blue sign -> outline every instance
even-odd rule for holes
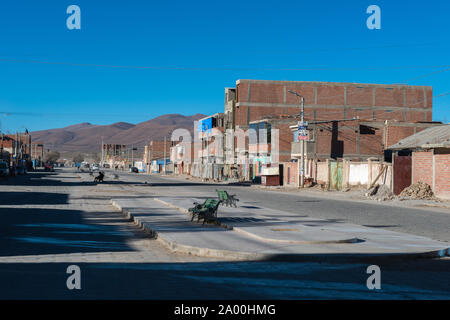
[[[303,125],[304,126],[299,125],[298,127],[297,134],[297,140],[308,140],[308,132],[307,127]]]
[[[212,129],[213,123],[213,118],[206,118],[208,119],[201,120],[198,125],[198,131],[201,132],[208,132]]]

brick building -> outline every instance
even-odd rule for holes
[[[237,80],[235,88],[225,88],[224,130],[249,132],[244,144],[238,144],[235,135],[231,134],[232,139],[225,138],[225,154],[243,167],[240,174],[249,177],[249,171],[253,171],[253,177],[258,170],[254,168],[268,162],[274,162],[270,151],[274,146],[266,141],[270,138],[263,136],[262,142],[258,141],[259,133],[254,134],[257,138],[251,139],[253,129],[263,127],[270,128],[273,133],[278,128],[277,162],[286,162],[300,157],[299,144],[295,142],[291,127],[300,120],[299,98],[289,93],[291,89],[304,97],[305,119],[311,124],[308,129],[311,139],[307,147],[310,157],[320,160],[344,158],[358,160],[362,160],[374,157],[383,159],[386,148],[399,140],[426,128],[432,125],[432,88],[427,86],[418,86],[371,84],[291,81],[241,80]],[[249,161],[249,157],[257,161]]]
[[[144,162],[149,163],[154,160],[156,159],[169,158],[170,156],[170,149],[175,143],[170,140],[171,139],[167,139],[165,140],[152,140],[146,147],[145,145],[144,158]]]
[[[418,121],[432,121],[432,88],[427,86],[394,85],[346,83],[318,82],[288,81],[244,80],[237,80],[235,89],[226,88],[226,104],[225,113],[234,112],[234,116],[230,116],[235,126],[246,126],[252,121],[259,120],[267,116],[282,114],[295,115],[299,113],[299,103],[298,98],[287,91],[292,90],[299,93],[305,98],[305,120],[323,120],[346,119],[356,117],[369,120],[393,120],[409,122]]]
[[[17,165],[21,162],[31,162],[31,148],[32,144],[31,139],[31,135],[27,132],[23,133],[10,134],[8,135],[1,134],[0,139],[0,153],[2,157],[8,157],[11,164]]]
[[[151,171],[152,164],[155,160],[166,159],[170,158],[171,147],[177,144],[169,139],[165,140],[152,140],[148,145],[144,146],[143,159],[144,164],[145,162],[147,174]]]
[[[441,198],[450,199],[450,125],[441,125],[427,129],[401,140],[398,143],[388,148],[394,152],[393,161],[394,174],[393,177],[393,188],[394,193],[398,194],[412,183],[421,181],[431,186],[436,196]]]
[[[375,158],[379,161],[390,160],[390,150],[386,151],[387,147],[410,135],[437,124],[432,122],[432,88],[428,86],[420,86],[319,82],[248,80],[238,80],[234,88],[225,88],[225,104],[224,113],[218,113],[200,120],[194,145],[194,161],[191,174],[209,178],[215,178],[221,175],[243,179],[254,179],[268,163],[284,163],[291,173],[296,166],[287,163],[302,158],[293,128],[300,119],[300,111],[299,98],[289,93],[291,89],[304,97],[304,118],[309,123],[308,130],[309,139],[306,156],[308,160],[319,161],[346,159],[346,161],[364,161]],[[296,177],[286,177],[294,182]],[[203,124],[209,124],[206,131]],[[207,168],[200,167],[206,164]]]

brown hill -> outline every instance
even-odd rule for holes
[[[188,129],[192,134],[194,121],[205,116],[201,114],[196,114],[192,116],[185,116],[178,114],[168,114],[135,125],[124,122],[120,122],[109,125],[95,125],[88,123],[82,123],[58,129],[53,129],[31,132],[33,141],[40,141],[44,143],[45,148],[62,152],[100,152],[101,148],[101,142],[131,145],[132,144],[138,147],[146,144],[151,140],[159,140],[170,134],[174,129],[181,128]]]
[[[147,144],[151,140],[162,140],[166,137],[170,138],[170,135],[173,130],[181,128],[186,129],[193,133],[194,121],[206,116],[199,114],[191,116],[185,116],[178,114],[167,114],[138,124],[128,130],[118,133],[107,140],[111,143],[128,144],[132,144],[140,146]]]

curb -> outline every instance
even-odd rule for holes
[[[127,218],[131,220],[138,226],[148,233],[153,238],[173,253],[179,253],[203,257],[216,258],[225,258],[235,260],[264,260],[265,255],[256,253],[253,253],[234,251],[213,249],[189,246],[180,244],[176,242],[169,240],[151,228],[146,224],[142,223],[140,219],[136,217],[126,209],[122,209],[116,202],[112,200],[112,205],[124,214]]]
[[[166,248],[173,253],[178,253],[202,257],[228,259],[238,261],[257,261],[266,262],[270,261],[287,262],[319,262],[336,263],[363,262],[372,263],[379,262],[396,261],[443,258],[450,255],[450,248],[419,253],[404,253],[382,254],[287,254],[269,254],[213,249],[183,245],[167,239],[144,223],[127,210],[119,206],[115,201],[111,199],[112,205],[128,218],[141,228]],[[153,199],[163,203],[165,202],[159,199]],[[170,205],[174,208],[178,207]]]
[[[235,231],[241,234],[251,238],[256,239],[263,242],[270,243],[295,244],[306,244],[304,245],[311,244],[350,244],[363,242],[365,241],[358,238],[354,238],[339,240],[335,240],[319,241],[321,240],[313,241],[307,241],[287,240],[279,239],[265,238],[247,231],[238,227],[236,227],[219,222],[218,221],[218,226],[223,227],[227,229]],[[176,209],[181,212],[190,215],[189,211],[184,208],[174,205],[157,198],[153,200],[155,200],[169,207]]]

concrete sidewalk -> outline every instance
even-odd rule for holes
[[[195,200],[201,203],[204,199],[181,196],[151,198],[123,197],[112,200],[113,205],[131,218],[173,252],[209,257],[239,260],[275,260],[298,261],[355,260],[360,261],[364,260],[373,261],[377,259],[412,258],[436,258],[449,255],[448,244],[422,237],[375,228],[370,228],[344,223],[334,220],[320,220],[269,209],[243,203],[237,208],[219,207],[218,215],[221,226],[191,222],[187,210]]]

